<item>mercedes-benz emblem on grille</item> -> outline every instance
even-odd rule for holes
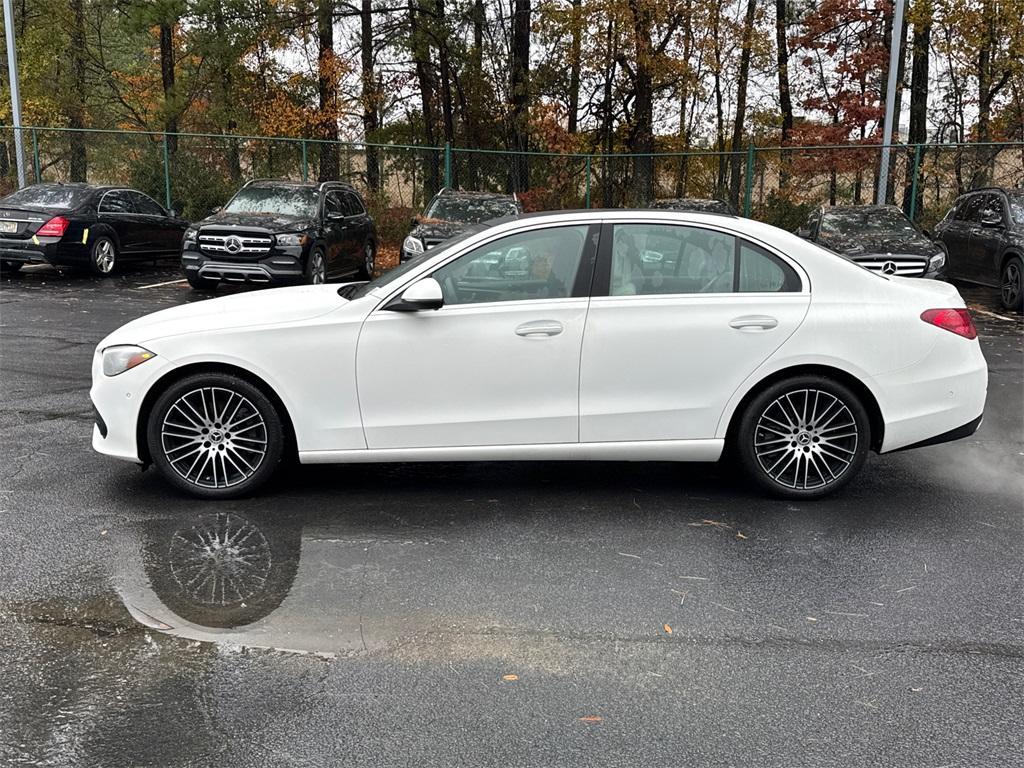
[[[896,274],[897,270],[897,264],[893,261],[886,261],[882,266],[881,270],[883,274],[892,275]]]
[[[243,244],[240,238],[236,236],[230,236],[225,241],[225,249],[230,253],[235,254],[240,252],[243,248]]]

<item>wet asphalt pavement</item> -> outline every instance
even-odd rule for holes
[[[140,269],[111,280],[69,277],[40,267],[0,283],[0,765],[173,766],[389,765],[1012,766],[1024,763],[1024,356],[1021,321],[1002,316],[988,290],[967,289],[991,372],[987,418],[976,436],[956,443],[871,459],[856,482],[832,498],[808,505],[766,500],[736,481],[726,466],[649,464],[473,464],[295,467],[259,498],[213,504],[175,493],[156,476],[90,451],[89,363],[95,342],[129,318],[197,298],[180,282],[172,269]]]

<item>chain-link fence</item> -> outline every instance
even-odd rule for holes
[[[661,198],[717,198],[730,200],[741,213],[791,230],[801,225],[814,207],[825,204],[866,204],[874,202],[881,156],[880,145],[796,147],[747,147],[737,152],[700,150],[642,155],[495,151],[463,148],[360,144],[296,138],[28,127],[21,129],[27,183],[42,181],[80,181],[126,185],[138,188],[195,220],[224,203],[243,181],[254,178],[335,179],[349,181],[363,193],[375,215],[383,243],[396,244],[404,236],[409,221],[441,187],[517,193],[527,210],[642,206]],[[985,185],[1016,187],[1024,185],[1024,142],[1012,143],[892,145],[887,197],[926,227],[942,217],[958,194]],[[5,194],[18,186],[13,128],[0,128],[0,192]]]

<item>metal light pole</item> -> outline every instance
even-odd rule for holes
[[[24,187],[26,182],[21,124],[21,105],[19,89],[19,81],[15,43],[14,20],[12,0],[3,0],[4,21],[5,27],[9,77],[11,96],[16,160],[19,188]]]
[[[896,0],[891,36],[889,66],[886,94],[886,102],[883,132],[883,142],[875,201],[879,205],[885,205],[887,194],[890,153],[890,143],[892,139],[894,119],[898,118],[894,113],[895,97],[899,66],[899,57],[903,35],[903,25],[905,5],[905,0]]]

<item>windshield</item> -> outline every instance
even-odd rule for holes
[[[445,196],[435,199],[424,215],[428,219],[474,223],[480,223],[491,219],[518,214],[518,208],[516,202],[510,198],[460,198],[452,196]]]
[[[347,297],[353,300],[364,296],[375,289],[384,287],[425,262],[427,260],[444,253],[452,247],[483,230],[486,227],[472,227],[467,230],[445,241],[440,245],[412,259],[402,263],[379,276],[375,279],[361,285]]]
[[[1020,224],[1024,224],[1024,193],[1011,193],[1007,195],[1009,203],[1011,215],[1014,221]]]
[[[901,212],[891,209],[865,208],[863,209],[849,209],[826,211],[822,218],[820,233],[823,235],[898,234],[907,235],[916,233],[916,228]]]
[[[222,210],[231,213],[264,213],[314,217],[316,215],[318,200],[318,192],[315,188],[303,186],[250,186],[242,188]]]
[[[0,205],[15,207],[20,206],[48,209],[70,209],[78,207],[91,195],[92,189],[81,187],[48,184],[30,186],[17,191],[0,200]]]

